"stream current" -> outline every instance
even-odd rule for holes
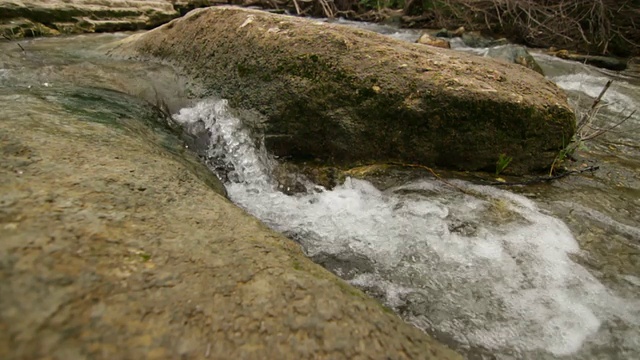
[[[23,41],[24,53],[14,43],[0,43],[0,94],[12,93],[13,100],[36,91],[53,92],[92,85],[145,98],[173,98],[174,119],[189,128],[197,124],[206,126],[211,135],[207,156],[225,164],[229,198],[273,228],[298,241],[309,257],[386,304],[404,319],[462,352],[469,358],[629,359],[640,357],[640,153],[640,118],[636,116],[580,151],[580,162],[600,165],[601,170],[548,184],[500,189],[461,180],[448,180],[465,193],[425,175],[379,184],[351,178],[330,191],[302,179],[307,191],[292,195],[282,193],[272,173],[277,160],[272,158],[243,126],[242,121],[224,100],[210,99],[190,103],[179,78],[167,67],[107,58],[100,46],[123,36],[118,34]],[[568,92],[573,106],[583,110],[610,77],[616,81],[604,99],[610,106],[600,113],[599,124],[615,123],[621,112],[630,111],[640,99],[640,85],[636,79],[541,55],[535,55],[548,77]],[[396,30],[391,36],[411,40],[413,33]],[[2,101],[2,106],[20,106],[20,101]],[[365,25],[376,31],[389,32],[388,28]],[[482,50],[460,49],[481,54]]]

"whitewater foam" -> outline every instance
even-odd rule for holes
[[[183,109],[175,118],[184,125],[202,121],[211,132],[212,143],[209,153],[228,161],[234,172],[226,186],[231,199],[271,227],[296,239],[311,258],[322,256],[348,258],[366,259],[375,269],[361,268],[350,283],[373,292],[408,321],[425,330],[444,333],[464,346],[482,347],[496,353],[521,354],[545,353],[560,356],[575,353],[587,340],[595,338],[604,321],[638,321],[639,303],[616,298],[584,268],[570,259],[581,250],[564,222],[541,212],[533,201],[509,192],[456,180],[451,181],[464,193],[435,180],[425,179],[382,191],[364,180],[350,179],[331,191],[312,191],[291,196],[280,193],[269,175],[273,161],[242,126],[242,122],[230,114],[225,101],[204,101],[189,109]]]

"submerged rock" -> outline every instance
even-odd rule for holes
[[[488,49],[486,56],[497,59],[505,60],[504,61],[521,65],[544,75],[542,69],[525,47],[513,44]]]
[[[461,35],[462,42],[467,46],[474,48],[484,48],[497,46],[508,45],[508,40],[504,38],[496,39],[484,36],[478,32],[466,32]]]
[[[640,57],[634,57],[630,59],[629,60],[627,64],[627,73],[631,75],[636,77],[640,77]]]
[[[426,45],[443,48],[449,48],[451,47],[449,41],[445,39],[433,37],[426,33],[422,35],[421,35],[419,39],[415,43]]]
[[[148,105],[117,92],[88,88],[64,91],[47,88],[0,90],[3,119],[0,123],[0,288],[0,359],[60,358],[154,359],[244,358],[291,359],[326,358],[460,359],[458,355],[389,312],[369,298],[306,258],[297,244],[271,230],[226,199],[220,182],[187,151],[167,124],[157,121],[161,114]]]
[[[486,169],[493,171],[501,153],[513,157],[509,169],[515,173],[525,173],[549,166],[564,142],[572,136],[575,126],[575,117],[562,91],[538,74],[519,66],[399,41],[371,32],[338,25],[238,8],[216,7],[193,11],[186,16],[147,33],[132,36],[120,42],[111,53],[170,62],[208,90],[204,95],[213,94],[228,99],[233,107],[256,110],[264,120],[246,124],[265,136],[266,147],[276,155],[296,159],[319,159],[330,164],[348,164],[397,161],[469,170]]]

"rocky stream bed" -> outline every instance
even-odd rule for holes
[[[445,183],[423,169],[382,166],[351,168],[345,182],[330,190],[291,173],[302,188],[286,195],[278,182],[278,159],[268,153],[245,123],[256,119],[218,98],[197,98],[199,85],[166,65],[113,58],[104,55],[124,33],[30,40],[0,43],[0,148],[2,152],[0,206],[0,355],[4,358],[111,358],[115,357],[254,358],[458,358],[447,346],[468,358],[626,359],[640,357],[640,119],[637,114],[619,127],[579,149],[576,165],[599,165],[599,170],[548,183],[504,188],[482,185],[491,175],[452,171],[440,171]],[[611,124],[640,103],[640,83],[633,77],[532,52],[547,78],[569,94],[569,102],[576,110],[587,108],[609,78],[614,80],[597,124]],[[188,139],[213,166],[207,170],[180,138],[181,125],[195,136]],[[397,30],[388,35],[410,39],[414,34]],[[346,283],[309,261],[308,257],[344,279]],[[457,49],[481,56],[487,49]],[[389,29],[366,25],[370,29],[390,33]]]

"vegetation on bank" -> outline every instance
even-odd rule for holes
[[[60,2],[51,7],[35,2],[20,6],[11,2],[0,5],[0,34],[12,39],[33,36],[48,36],[63,33],[76,33],[133,30],[151,28],[199,7],[230,4],[244,6],[258,6],[306,16],[336,17],[377,22],[387,21],[406,27],[456,29],[463,26],[466,30],[481,31],[493,36],[506,37],[513,42],[535,47],[555,47],[590,54],[614,55],[623,57],[640,56],[640,5],[637,0],[187,0],[173,3],[169,6],[162,2],[139,2],[128,4],[123,8],[121,2],[106,0],[99,7],[81,6],[82,2]]]
[[[624,56],[640,56],[640,7],[636,1],[625,0],[426,0],[259,0],[255,2],[268,7],[284,7],[301,15],[335,17],[340,16],[352,19],[375,21],[389,20],[400,22],[403,26],[435,28],[456,28],[463,25],[467,30],[476,30],[506,36],[512,41],[534,47],[554,47],[570,49],[588,53]]]

